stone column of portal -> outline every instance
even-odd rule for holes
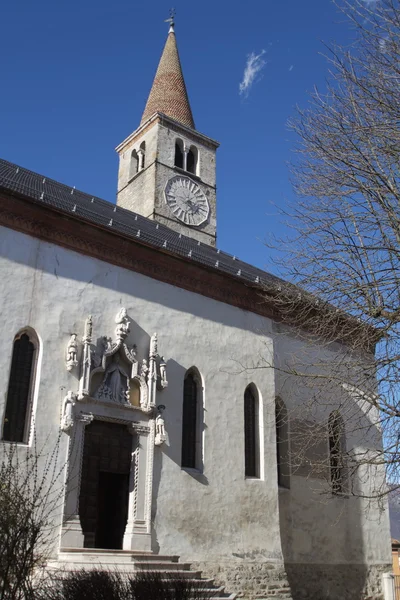
[[[186,172],[187,170],[187,158],[189,150],[189,149],[185,146],[183,150],[183,168]]]
[[[84,537],[81,526],[79,516],[79,499],[81,478],[84,438],[85,427],[93,421],[93,414],[80,413],[74,417],[74,423],[68,446],[68,461],[65,488],[64,510],[63,521],[61,536],[61,548],[84,548]]]
[[[149,455],[152,456],[154,452],[154,437],[151,436],[151,427],[140,425],[130,424],[130,431],[133,435],[132,458],[129,485],[129,497],[128,518],[123,541],[123,549],[147,552],[151,552],[151,518],[148,514],[149,489],[151,494],[152,486],[152,464],[149,463]],[[151,506],[151,496],[150,497],[150,508]]]

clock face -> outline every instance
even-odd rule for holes
[[[166,202],[175,217],[187,225],[192,226],[198,226],[205,222],[208,218],[210,210],[209,204],[205,195],[199,186],[187,176],[176,175],[167,181],[164,192]]]

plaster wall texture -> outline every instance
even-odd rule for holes
[[[216,228],[216,150],[201,142],[195,135],[191,136],[185,131],[177,126],[173,129],[156,121],[152,127],[129,142],[120,152],[120,162],[118,180],[117,204],[122,207],[139,213],[147,217],[154,218],[166,225],[193,238],[206,243],[215,244]],[[165,201],[164,192],[165,186],[169,178],[176,174],[186,174],[194,179],[206,195],[210,206],[210,215],[206,223],[196,228],[189,227],[174,217]],[[181,139],[187,149],[194,145],[198,151],[198,168],[197,173],[200,179],[178,169],[174,168],[175,154],[175,144],[177,139]],[[133,150],[138,150],[144,140],[146,144],[146,150],[145,169],[132,177],[131,170],[131,156]]]
[[[124,270],[3,228],[0,238],[4,282],[0,294],[2,308],[0,368],[4,374],[9,372],[13,337],[20,329],[28,325],[35,329],[42,341],[43,352],[37,410],[35,418],[38,437],[43,440],[50,432],[53,441],[58,431],[62,399],[68,389],[77,390],[77,377],[65,369],[65,348],[72,331],[82,337],[85,318],[92,313],[94,338],[113,335],[115,326],[114,318],[120,307],[125,306],[132,321],[130,339],[137,344],[139,360],[147,353],[151,333],[158,331],[159,350],[167,359],[169,387],[157,397],[167,408],[164,414],[169,440],[162,449],[156,448],[154,467],[154,549],[163,553],[202,558],[240,552],[281,560],[274,438],[273,428],[264,432],[265,469],[262,480],[244,480],[243,392],[254,376],[239,369],[236,360],[248,361],[257,348],[265,350],[265,338],[256,333],[260,326],[260,318],[255,315]],[[205,414],[204,423],[204,473],[189,473],[180,469],[183,385],[184,374],[192,365],[197,367],[204,381]],[[265,403],[265,419],[273,404],[267,400],[274,397],[274,380],[272,371],[265,371],[254,379]],[[0,383],[0,418],[3,418],[7,381],[5,376]],[[273,347],[267,342],[270,354]]]
[[[289,439],[293,452],[296,444],[294,419],[298,422],[301,417],[308,421],[313,413],[317,423],[324,425],[325,439],[321,438],[311,452],[318,452],[317,461],[323,460],[326,464],[326,470],[322,469],[317,473],[307,464],[291,472],[290,489],[279,488],[279,506],[282,547],[285,563],[294,572],[293,564],[315,563],[322,570],[324,565],[336,565],[341,577],[346,578],[346,563],[354,565],[374,564],[378,571],[368,572],[365,577],[381,578],[375,574],[383,569],[390,571],[390,542],[388,505],[386,497],[377,501],[361,497],[370,495],[372,488],[370,478],[373,471],[374,485],[384,484],[384,469],[376,468],[364,477],[361,472],[353,488],[356,495],[335,496],[331,494],[329,481],[330,475],[328,467],[329,447],[327,423],[333,404],[343,411],[346,449],[354,449],[361,454],[375,447],[381,447],[380,434],[370,424],[369,416],[376,423],[375,415],[365,413],[366,405],[359,403],[344,390],[324,382],[321,388],[314,387],[307,378],[295,377],[283,372],[289,364],[296,365],[306,373],[308,363],[310,373],[314,365],[335,364],[335,376],[341,380],[337,365],[341,349],[340,344],[331,344],[323,347],[287,333],[281,326],[274,324],[274,364],[281,369],[275,372],[275,385],[277,394],[284,400],[288,411],[289,423]],[[310,411],[305,408],[313,395],[325,394],[326,406],[323,400],[317,405],[310,403]],[[349,357],[345,362],[342,381],[349,381]],[[356,356],[353,361],[359,366],[364,357]],[[370,356],[366,356],[365,362],[371,361]],[[362,570],[358,569],[360,582]],[[315,458],[310,454],[311,461]]]
[[[205,564],[209,572],[221,567],[221,579],[231,580],[240,571],[250,572],[262,564],[283,572],[282,561],[290,565],[303,564],[345,567],[367,563],[375,569],[384,568],[390,563],[390,539],[387,512],[354,498],[327,498],[319,494],[324,481],[292,475],[289,490],[278,491],[276,471],[275,398],[278,392],[288,404],[298,402],[306,390],[290,394],[294,382],[285,381],[286,389],[273,369],[245,369],[240,365],[255,366],[254,357],[262,356],[271,363],[279,355],[297,352],[300,342],[289,336],[277,336],[275,324],[265,318],[7,229],[0,228],[1,269],[3,284],[0,290],[0,303],[2,307],[0,369],[5,376],[0,379],[0,418],[2,423],[6,396],[13,338],[20,329],[27,326],[34,328],[41,341],[40,378],[35,416],[35,428],[38,442],[48,438],[48,444],[55,442],[58,432],[62,399],[68,390],[76,391],[78,384],[76,375],[65,370],[65,348],[72,331],[82,337],[85,318],[92,313],[94,339],[114,335],[114,318],[120,307],[126,306],[131,322],[130,343],[137,344],[139,361],[147,354],[151,333],[158,331],[159,351],[167,359],[168,389],[158,393],[157,402],[166,405],[164,416],[168,439],[164,446],[155,450],[153,494],[153,550],[165,554],[174,554]],[[193,366],[198,369],[204,384],[203,472],[180,469],[184,374]],[[255,383],[260,399],[262,472],[260,480],[244,479],[243,393],[248,383]],[[67,450],[67,436],[63,434],[60,453],[65,461]],[[268,585],[275,585],[267,574]]]

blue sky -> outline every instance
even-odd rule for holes
[[[177,11],[176,28],[179,50],[197,129],[222,143],[217,154],[218,212],[218,246],[244,260],[271,271],[275,268],[269,263],[270,251],[262,243],[270,232],[281,232],[284,228],[273,204],[283,206],[292,195],[287,165],[295,140],[286,127],[296,104],[304,107],[314,83],[323,89],[328,72],[322,41],[350,42],[353,33],[330,0],[250,0],[246,3],[233,0],[204,0],[200,3],[172,0]],[[3,58],[0,101],[0,156],[28,168],[113,202],[116,194],[117,158],[114,148],[138,126],[168,30],[164,19],[168,17],[170,4],[160,0],[141,2],[133,0],[70,0],[65,2],[21,0],[17,3],[6,2],[2,9],[2,34],[0,38],[0,54]],[[265,63],[247,94],[239,94],[246,63],[252,53]]]

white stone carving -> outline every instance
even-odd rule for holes
[[[137,516],[138,489],[139,462],[139,449],[140,451],[139,444],[132,453],[132,463],[133,493],[132,518],[133,522]]]
[[[83,344],[82,365],[82,369],[81,376],[79,393],[78,397],[79,401],[89,394],[90,379],[92,362],[92,351],[91,347],[92,339],[92,317],[93,316],[89,315],[85,322],[85,326],[84,335],[82,339]]]
[[[168,386],[165,358],[158,355],[158,341],[156,332],[151,336],[148,357],[143,358],[139,364],[136,345],[127,345],[125,341],[128,335],[130,323],[126,309],[122,307],[115,318],[117,325],[115,332],[116,339],[103,336],[96,349],[92,342],[93,328],[92,316],[88,317],[85,324],[85,332],[82,339],[83,345],[81,356],[81,376],[78,397],[79,401],[92,398],[98,401],[123,405],[130,409],[139,409],[150,416],[155,410],[157,389],[162,390]],[[133,379],[140,384],[140,407],[134,406],[130,403],[130,395]],[[98,376],[101,372],[100,382]]]
[[[120,362],[119,354],[117,353],[105,371],[103,381],[95,395],[95,399],[110,401],[124,404],[129,402],[129,393],[130,389],[129,382],[130,378],[128,373],[124,369]]]
[[[158,353],[158,340],[157,333],[154,333],[151,338],[150,343],[150,359],[153,358],[155,359],[157,357]]]
[[[90,316],[86,319],[85,324],[84,336],[82,341],[91,343],[92,341],[92,330],[93,326],[92,321],[92,315],[88,315]]]
[[[140,377],[141,377],[146,380],[147,380],[147,378],[149,370],[148,364],[146,359],[143,359],[142,362],[140,370]]]
[[[160,384],[162,389],[168,388],[168,384],[166,372],[166,362],[163,356],[162,355],[160,362],[160,376],[161,380]]]
[[[154,333],[150,341],[149,365],[148,382],[148,388],[149,392],[148,397],[149,400],[148,404],[150,409],[154,409],[156,405],[156,398],[157,376],[157,366],[158,348],[158,344],[157,333]]]
[[[72,333],[66,349],[66,365],[67,371],[72,371],[72,369],[78,365],[78,350],[77,333]]]
[[[128,428],[131,434],[146,435],[146,436],[150,434],[151,428],[148,426],[135,422],[131,422],[130,424],[129,422]]]
[[[146,531],[149,535],[151,532],[151,523],[152,501],[153,480],[154,458],[155,425],[155,420],[151,419],[149,423],[150,427],[148,442],[147,461],[146,478],[145,501],[145,505],[144,518],[146,527]]]
[[[71,391],[68,391],[63,401],[62,410],[61,424],[60,426],[61,430],[67,433],[70,432],[74,424],[74,407],[78,396]]]
[[[162,404],[158,408],[159,411],[155,420],[155,438],[154,445],[158,446],[162,445],[167,439],[165,428],[165,422],[162,414],[165,408]]]
[[[117,315],[115,319],[117,326],[115,331],[117,340],[123,341],[127,336],[130,330],[130,323],[128,319],[127,312],[125,308],[121,308]]]
[[[80,412],[75,418],[77,421],[82,422],[84,427],[85,427],[93,422],[94,418],[94,415],[91,413],[86,413]]]

